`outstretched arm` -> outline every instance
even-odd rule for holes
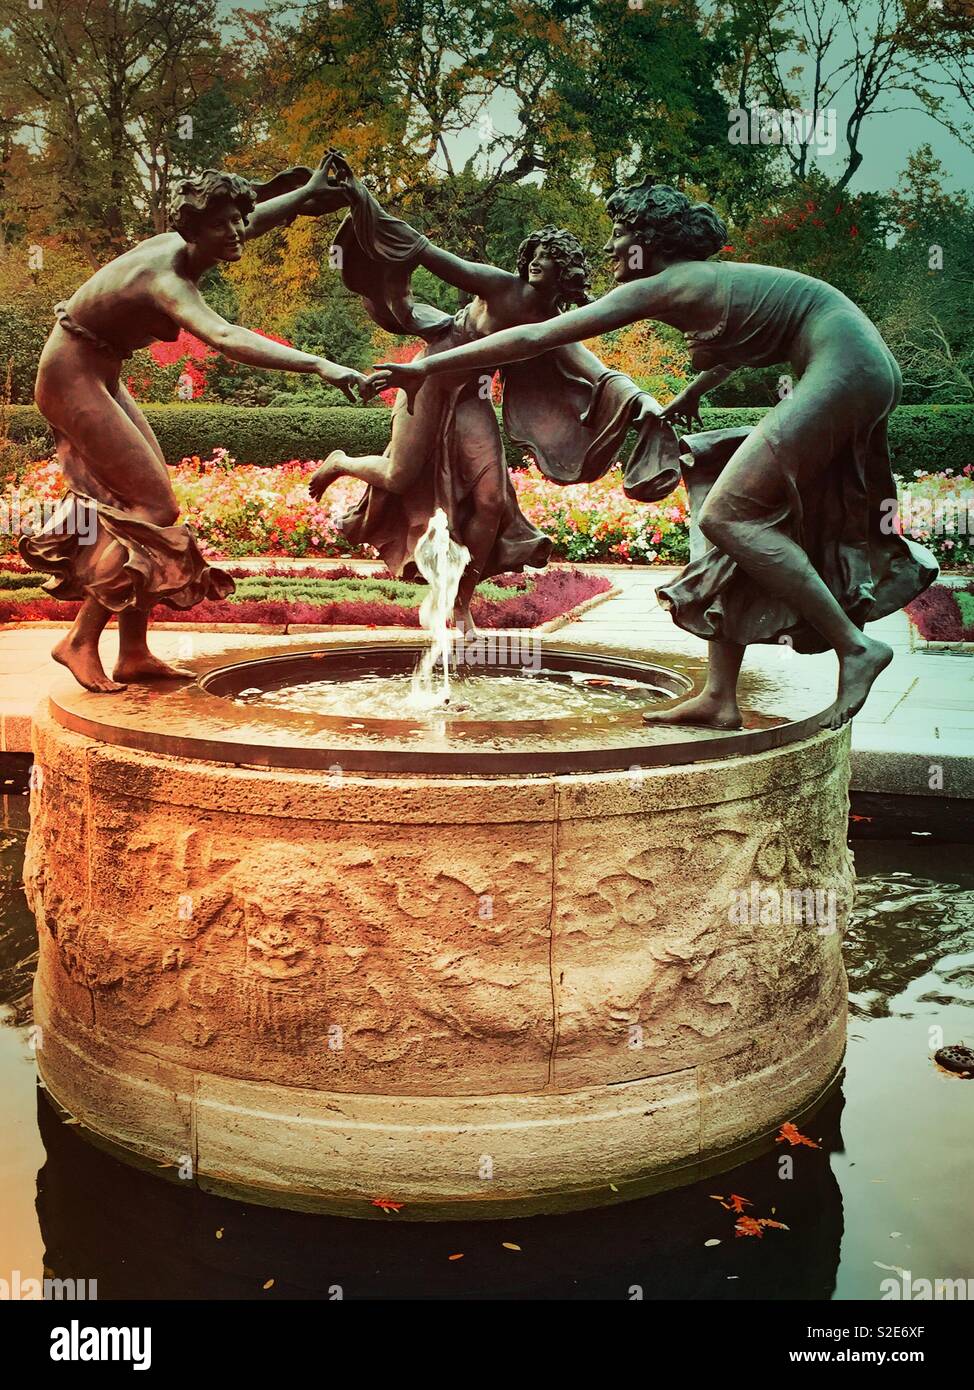
[[[210,308],[195,287],[174,276],[158,288],[158,303],[172,319],[229,359],[264,368],[316,374],[330,384],[337,386],[351,400],[355,400],[351,387],[365,383],[363,374],[320,357],[278,343],[240,326],[231,324]]]
[[[577,342],[646,318],[656,317],[666,310],[667,296],[654,281],[655,277],[622,285],[590,304],[541,322],[521,325],[490,335],[480,341],[429,356],[408,364],[381,363],[369,381],[370,393],[394,385],[405,389],[410,402],[426,377],[442,373],[474,371],[530,358],[565,344]]]
[[[512,283],[518,282],[519,277],[498,267],[467,260],[430,243],[419,257],[419,264],[432,272],[445,282],[463,291],[485,298]]]
[[[721,384],[737,369],[729,364],[722,364],[701,373],[675,396],[664,409],[662,413],[663,418],[672,422],[678,421],[691,425],[695,420],[699,421],[699,408],[701,399],[707,392]]]
[[[298,215],[320,215],[348,206],[348,195],[345,188],[335,182],[331,172],[335,163],[335,154],[329,150],[314,171],[302,165],[283,172],[264,185],[265,191],[279,187],[281,191],[274,196],[259,203],[249,217],[244,234],[244,240],[251,240],[281,225],[288,224]]]

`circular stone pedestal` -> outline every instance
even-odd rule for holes
[[[377,1216],[376,1197],[404,1203],[403,1217],[492,1216],[599,1204],[682,1183],[739,1161],[818,1101],[834,1080],[844,1051],[846,991],[839,941],[851,897],[852,869],[846,842],[849,731],[818,733],[781,747],[687,765],[529,776],[395,775],[234,765],[119,746],[73,731],[42,710],[34,724],[37,765],[26,878],[41,943],[35,995],[39,1067],[50,1094],[98,1141],[177,1180],[271,1204]]]

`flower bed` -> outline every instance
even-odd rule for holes
[[[337,480],[318,504],[308,495],[307,482],[319,461],[294,460],[273,467],[239,466],[227,451],[218,447],[208,459],[185,458],[170,471],[183,517],[192,527],[209,557],[287,557],[375,555],[369,548],[352,549],[339,528],[340,518],[362,493],[363,484],[351,478]],[[662,503],[639,503],[625,497],[619,468],[593,483],[558,486],[532,466],[509,474],[524,516],[554,541],[554,558],[574,562],[685,564],[689,548],[687,498],[682,486]],[[901,487],[904,532],[927,545],[945,567],[963,568],[974,563],[974,464],[956,471],[918,472]],[[64,489],[57,461],[35,463],[0,493],[0,518],[13,515],[14,504],[25,517],[34,503],[51,505]]]
[[[215,449],[210,459],[186,458],[170,472],[183,518],[193,529],[205,554],[211,557],[279,556],[287,557],[375,555],[371,548],[351,548],[339,527],[341,517],[362,493],[363,483],[343,477],[331,486],[320,504],[307,494],[308,479],[320,461],[293,461],[273,467],[239,466],[225,450]],[[510,474],[521,508],[530,521],[554,540],[554,558],[577,562],[590,561],[685,563],[688,552],[687,500],[681,487],[665,504],[638,503],[624,497],[619,469],[594,483],[562,487],[545,479],[534,466]],[[19,512],[26,517],[32,500],[50,505],[64,490],[56,460],[32,465],[19,479]],[[6,494],[12,504],[12,484]]]
[[[296,625],[419,626],[419,605],[427,589],[423,584],[402,582],[387,575],[365,577],[347,568],[284,573],[271,567],[259,574],[229,567],[237,582],[237,592],[225,601],[206,601],[184,611],[158,605],[149,616],[156,623]],[[606,578],[573,570],[551,570],[540,574],[499,576],[478,586],[470,607],[475,621],[482,628],[533,628],[558,617],[612,587]],[[21,567],[0,572],[0,622],[72,621],[80,603],[54,600],[41,590],[42,576]]]
[[[924,640],[932,642],[965,642],[974,643],[974,582],[959,590],[939,583],[933,585],[910,604],[906,611],[911,622]]]

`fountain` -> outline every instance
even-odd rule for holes
[[[688,664],[602,655],[567,642],[543,651],[539,670],[498,664],[479,678],[524,683],[527,705],[540,680],[555,690],[613,695],[617,708],[488,721],[457,714],[368,718],[354,694],[364,679],[408,678],[419,648],[404,640],[281,643],[280,654],[199,660],[194,684],[96,697],[63,682],[35,721],[36,778],[26,880],[41,939],[35,996],[40,1070],[51,1097],[98,1143],[166,1175],[261,1202],[371,1215],[373,1198],[392,1197],[417,1219],[467,1212],[487,1216],[596,1204],[679,1183],[740,1161],[828,1091],[844,1053],[845,985],[839,942],[852,876],[845,841],[848,733],[816,732],[813,718],[779,718],[734,735],[650,727],[639,710],[690,685]],[[732,912],[734,897],[830,887],[838,894],[832,925]],[[273,704],[314,677],[348,688],[345,717]]]

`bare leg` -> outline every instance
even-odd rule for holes
[[[98,648],[99,638],[112,613],[91,597],[87,597],[84,601],[70,630],[54,648],[51,654],[53,659],[67,668],[84,688],[95,693],[114,693],[125,688],[124,684],[108,678],[101,663]]]
[[[370,485],[389,492],[400,492],[405,490],[390,457],[386,455],[376,455],[352,457],[340,449],[335,449],[312,476],[309,482],[309,491],[314,498],[319,501],[328,487],[340,476],[349,476],[358,478]]]
[[[193,673],[187,669],[168,664],[153,656],[147,646],[148,612],[130,607],[120,612],[118,621],[119,631],[119,655],[113,673],[116,680],[127,682],[143,682],[156,680],[193,678]]]
[[[783,598],[831,644],[839,659],[839,675],[837,698],[823,719],[823,727],[839,728],[861,709],[876,678],[892,659],[892,649],[884,643],[868,637],[852,623],[814,568],[802,548],[779,529],[758,530],[748,524],[701,517],[701,528],[719,549],[730,556],[769,591]],[[753,546],[756,538],[763,542],[761,550]]]
[[[702,693],[683,700],[666,710],[643,713],[643,720],[648,723],[677,724],[690,724],[723,729],[741,729],[742,719],[736,696],[737,684],[745,648],[733,642],[711,641],[708,645],[709,659],[706,685]]]
[[[892,659],[893,652],[886,644],[867,637],[848,617],[799,544],[784,529],[788,509],[787,484],[779,454],[789,451],[794,477],[802,477],[802,486],[813,488],[821,468],[827,465],[841,439],[842,411],[850,406],[839,399],[828,404],[833,366],[811,368],[799,383],[793,398],[772,411],[736,453],[709,493],[699,515],[699,528],[711,543],[731,558],[768,593],[780,597],[834,648],[840,665],[837,698],[823,718],[823,727],[839,728],[863,706],[874,680]]]

